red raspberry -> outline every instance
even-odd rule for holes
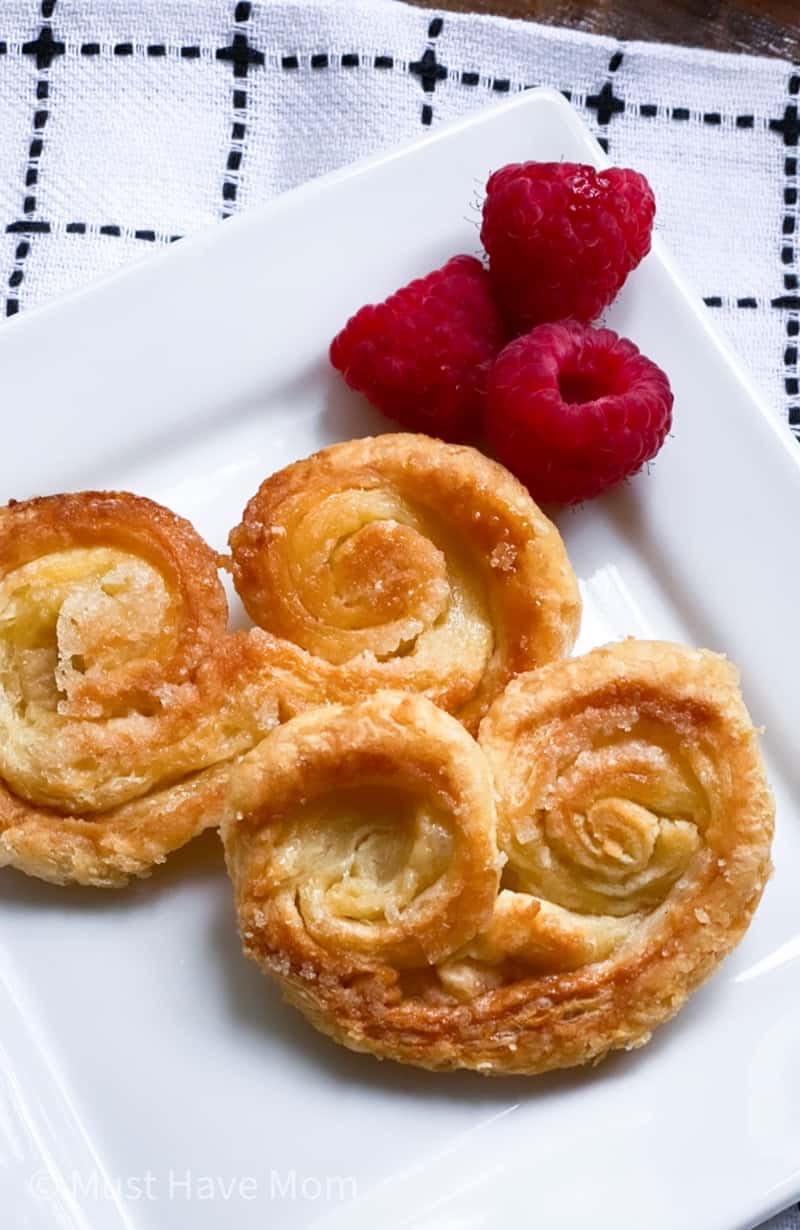
[[[470,441],[478,432],[489,367],[508,336],[492,298],[488,274],[478,259],[462,255],[449,260],[443,267],[401,288],[381,304],[362,306],[330,344],[330,359],[351,388],[364,393],[372,404],[406,428],[457,441]]]
[[[514,329],[519,332],[537,324],[572,317],[586,322],[595,318],[616,296],[628,275],[649,251],[656,203],[646,179],[635,171],[614,168],[598,173],[589,165],[531,162],[505,166],[488,179],[480,237],[489,256],[491,279],[500,305]]]
[[[658,452],[670,428],[673,398],[667,377],[657,365],[641,354],[635,344],[607,329],[597,329],[568,321],[537,326],[532,332],[509,343],[496,360],[488,383],[486,421],[487,435],[498,456],[528,487],[536,500],[572,503],[592,497],[611,485],[636,472]]]

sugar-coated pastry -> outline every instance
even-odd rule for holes
[[[0,510],[0,865],[9,864],[47,880],[112,886],[141,873],[216,820],[225,781],[214,765],[246,750],[279,720],[278,701],[264,685],[260,660],[247,634],[226,633],[227,607],[215,555],[186,521],[147,499],[120,492],[90,492],[15,502]]]
[[[523,675],[512,682],[482,722],[478,745],[450,718],[420,697],[383,693],[356,705],[313,711],[276,730],[237,764],[223,834],[244,947],[318,1028],[350,1048],[430,1068],[472,1068],[487,1073],[535,1073],[597,1060],[614,1049],[640,1047],[735,946],[749,923],[769,874],[773,805],[751,722],[738,691],[736,670],[722,657],[665,643],[627,641]]]
[[[286,976],[289,995],[303,1000],[306,981],[310,998],[305,1006],[314,1017],[316,996],[322,1013],[367,1012],[374,996],[401,999],[403,970],[412,978],[472,939],[490,923],[499,882],[501,860],[495,838],[495,811],[488,765],[476,742],[458,721],[421,695],[382,691],[350,706],[331,705],[311,710],[281,726],[239,761],[231,782],[230,812],[221,826],[228,867],[233,881],[245,947],[272,971]]]
[[[399,433],[334,445],[269,477],[246,508],[242,522],[230,535],[234,583],[252,619],[270,635],[262,641],[266,653],[281,660],[333,702],[352,702],[383,687],[422,692],[473,729],[510,677],[568,653],[576,636],[581,611],[577,585],[558,532],[508,471],[472,448],[449,445],[425,436]]]

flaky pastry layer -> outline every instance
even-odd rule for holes
[[[168,853],[217,820],[223,780],[217,765],[246,750],[279,720],[279,702],[263,675],[263,654],[248,634],[227,634],[227,605],[217,572],[217,558],[188,522],[147,499],[119,492],[88,492],[13,503],[0,510],[0,862],[55,882],[114,885],[147,871]]]
[[[598,1060],[613,1049],[639,1047],[715,969],[744,933],[769,875],[773,806],[752,725],[739,693],[735,669],[720,656],[664,643],[627,641],[523,675],[511,683],[481,724],[479,744],[422,697],[383,693],[355,705],[315,711],[280,728],[240,761],[222,830],[245,951],[279,981],[287,995],[319,1029],[350,1048],[429,1068],[472,1068],[487,1073],[534,1073]]]
[[[476,452],[416,436],[398,435],[333,447],[266,480],[232,537],[234,578],[258,627],[233,635],[226,632],[227,606],[217,571],[221,561],[185,520],[152,502],[121,492],[89,492],[14,503],[0,511],[0,861],[56,882],[123,883],[217,820],[222,769],[279,722],[322,704],[359,698],[388,683],[427,693],[473,727],[510,675],[568,650],[577,629],[580,608],[575,581],[558,533],[508,473]]]
[[[399,433],[334,445],[277,473],[264,482],[230,536],[234,582],[251,617],[268,635],[262,643],[267,657],[291,663],[290,669],[328,702],[349,703],[383,688],[422,692],[474,730],[491,702],[511,677],[568,653],[577,633],[581,608],[576,581],[558,532],[511,473],[472,448],[449,445],[425,436]]]

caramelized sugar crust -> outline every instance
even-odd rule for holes
[[[87,492],[12,503],[0,511],[0,864],[12,864],[29,873],[56,882],[115,885],[144,872],[205,827],[216,823],[224,795],[224,775],[212,767],[248,749],[278,721],[278,704],[261,677],[261,657],[247,635],[226,632],[227,604],[217,573],[217,558],[188,522],[149,500],[121,492]]]
[[[264,482],[230,536],[234,583],[251,617],[265,632],[264,651],[279,658],[329,702],[349,703],[384,688],[424,693],[472,730],[510,678],[568,653],[578,631],[580,604],[576,581],[558,532],[511,473],[472,448],[449,445],[425,436],[397,433],[335,445],[282,470]]]
[[[222,833],[246,952],[279,981],[286,994],[318,1028],[352,1049],[430,1068],[470,1067],[488,1073],[534,1073],[596,1060],[612,1050],[640,1046],[716,968],[745,932],[769,875],[773,808],[753,727],[739,693],[736,671],[723,657],[666,643],[626,641],[522,675],[509,684],[483,721],[477,743],[451,718],[420,697],[383,692],[364,702],[311,712],[281,727],[241,760]]]
[[[235,759],[278,723],[321,704],[360,698],[387,684],[427,693],[473,728],[510,675],[565,652],[574,640],[580,611],[577,587],[558,533],[509,474],[471,449],[458,449],[424,437],[397,435],[333,447],[265,481],[231,538],[233,560],[216,556],[188,522],[149,500],[121,492],[88,492],[15,502],[0,511],[0,861],[52,881],[108,885],[142,874],[202,829],[217,824]],[[229,634],[227,605],[217,569],[229,565],[257,628]]]

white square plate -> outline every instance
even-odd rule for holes
[[[675,429],[651,473],[559,519],[587,604],[581,648],[629,633],[674,638],[727,651],[740,665],[754,719],[767,724],[766,750],[779,804],[775,875],[746,940],[713,981],[642,1052],[614,1057],[595,1070],[528,1080],[427,1074],[351,1055],[316,1035],[239,952],[228,886],[213,833],[173,857],[152,879],[115,894],[47,887],[8,870],[0,875],[0,1178],[4,1224],[26,1230],[311,1227],[459,1230],[514,1225],[597,1230],[733,1230],[750,1226],[800,1193],[800,1103],[797,1088],[800,833],[797,826],[797,755],[800,473],[796,448],[771,418],[658,245],[609,312],[609,321],[667,369],[676,393]],[[603,161],[598,148],[564,100],[549,92],[535,92],[413,147],[295,191],[263,209],[186,241],[150,263],[11,324],[0,333],[0,395],[6,434],[0,469],[2,498],[91,486],[120,486],[158,498],[189,518],[220,549],[246,500],[268,473],[326,443],[387,427],[327,368],[326,344],[352,311],[461,251],[478,251],[476,216],[467,207],[493,167],[525,158]]]

